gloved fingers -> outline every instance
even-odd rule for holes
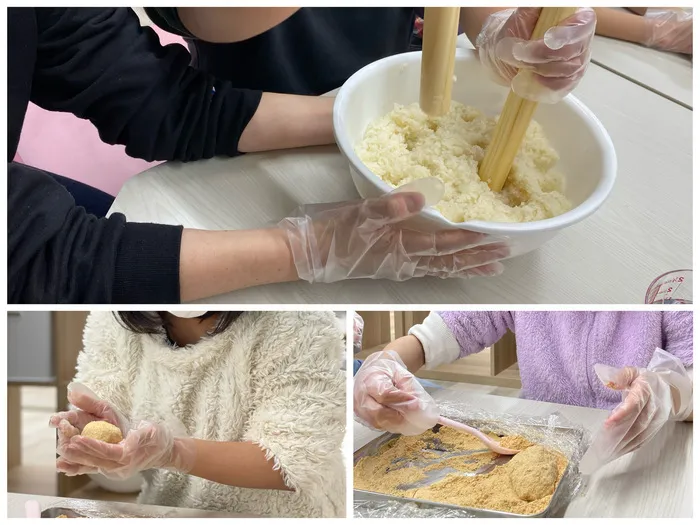
[[[504,272],[505,266],[499,262],[495,262],[473,268],[471,268],[463,271],[458,274],[458,276],[465,277],[494,277],[500,275]]]
[[[510,35],[505,35],[497,41],[495,53],[498,58],[511,65],[519,67],[531,67],[553,62],[561,63],[585,56],[595,32],[595,12],[589,8],[585,8],[553,27],[547,30],[543,38],[531,40],[521,32]]]
[[[470,247],[479,245],[487,241],[488,235],[460,229],[444,230],[436,232],[425,232],[409,229],[400,229],[400,234],[399,241],[403,249],[408,256],[417,255],[445,255],[452,254]]]
[[[556,50],[576,44],[583,44],[582,48],[587,48],[595,33],[596,23],[596,16],[595,11],[591,8],[582,8],[572,15],[546,31],[543,40],[546,45],[549,49]]]
[[[465,272],[469,275],[469,270],[476,268],[482,268],[487,265],[503,259],[509,255],[509,248],[498,245],[494,245],[465,250],[453,255],[431,256],[420,257],[416,268],[428,275],[450,274],[455,275],[461,274]]]
[[[104,460],[116,462],[123,462],[125,452],[123,444],[110,444],[91,438],[81,437],[71,440],[70,447],[72,450],[89,455],[94,458]]]
[[[654,398],[650,398],[641,411],[632,426],[630,427],[621,443],[620,451],[620,455],[622,455],[635,451],[648,441],[660,430],[663,425],[663,421],[659,419],[660,409]]]
[[[72,439],[71,441],[62,445],[57,448],[57,452],[63,459],[72,463],[98,468],[113,469],[123,466],[121,462],[108,459],[87,451],[76,442],[74,443]]]
[[[80,411],[72,410],[55,413],[51,416],[49,422],[49,427],[58,429],[62,422],[65,421],[71,425],[80,428],[92,420],[89,415]]]
[[[70,441],[74,436],[80,435],[81,431],[76,427],[72,425],[66,420],[61,420],[57,428],[57,432],[58,438],[59,443],[66,442]]]
[[[509,250],[506,239],[492,237],[486,234],[459,229],[442,230],[432,233],[403,228],[400,232],[400,244],[406,254],[410,256],[420,255],[425,256],[435,256],[456,254],[471,249],[475,252],[504,252],[506,257]]]
[[[404,221],[420,212],[423,208],[426,200],[422,194],[415,192],[399,192],[397,193],[390,193],[380,198],[368,199],[360,202],[358,212],[358,226],[363,230],[371,230],[379,229],[383,226],[394,224]]]
[[[502,274],[504,270],[504,266],[500,263],[498,262],[457,272],[445,271],[431,271],[424,274],[427,276],[442,279],[469,279],[473,277],[494,277]]]
[[[415,401],[413,378],[412,374],[401,367],[394,370],[389,369],[384,371],[380,369],[373,373],[367,372],[360,376],[360,372],[358,372],[359,389],[365,396],[373,399],[380,404],[387,406],[391,406],[395,404],[405,404],[409,405]]]
[[[398,428],[404,422],[405,418],[403,414],[393,409],[378,403],[370,397],[362,400],[361,406],[356,406],[355,413],[359,418],[373,428],[378,429]]]
[[[502,63],[512,67],[514,72],[520,69],[529,69],[539,74],[544,72],[544,66],[549,64],[551,76],[551,71],[568,65],[568,62],[577,61],[577,67],[570,67],[569,71],[575,71],[587,56],[587,46],[583,43],[577,43],[566,45],[558,49],[550,49],[543,40],[526,41],[510,37],[499,41],[496,45],[495,53]]]
[[[648,385],[645,381],[641,380],[631,386],[629,390],[621,402],[612,412],[606,420],[606,426],[613,426],[631,418],[633,420],[637,419],[653,395]]]
[[[104,420],[119,427],[124,431],[123,424],[123,420],[112,406],[107,402],[99,398],[93,391],[83,384],[77,383],[72,383],[68,385],[68,401],[77,408],[91,415],[97,419]]]
[[[92,469],[96,469],[99,471],[115,471],[123,468],[123,464],[95,457],[89,454],[75,450],[71,450],[68,454],[62,456],[64,460],[74,465],[78,465]]]
[[[503,61],[519,70],[525,70],[529,71],[536,77],[543,77],[545,80],[550,79],[556,79],[560,80],[567,79],[571,82],[580,78],[582,72],[584,72],[590,60],[590,51],[586,49],[579,54],[576,54],[568,58],[543,56],[531,58],[519,53],[515,49],[512,55],[504,56]],[[562,54],[570,48],[568,46],[558,51],[550,51],[551,55],[558,54]],[[535,42],[529,42],[518,48],[524,51],[529,51],[529,46]],[[502,42],[505,45],[509,42]]]
[[[401,412],[405,412],[420,409],[420,401],[413,395],[396,388],[390,390],[386,390],[380,394],[372,396],[373,400],[382,405]]]
[[[59,456],[56,461],[56,471],[62,473],[68,476],[73,476],[89,474],[95,474],[99,472],[98,467],[89,466],[71,462]]]
[[[594,371],[601,382],[608,388],[615,390],[624,390],[630,387],[635,379],[640,375],[640,369],[633,367],[616,368],[611,366],[600,363],[596,363],[594,366]]]
[[[580,72],[573,78],[565,78],[545,77],[535,74],[528,70],[520,70],[510,84],[511,89],[522,98],[528,100],[540,103],[551,104],[557,103],[568,95],[576,84],[583,76],[587,67]]]
[[[523,8],[517,8],[514,10],[510,10],[510,14],[503,24],[498,32],[492,34],[499,34],[505,36],[512,36],[524,39],[530,38],[541,13],[541,8],[525,7]],[[503,11],[503,14],[507,14],[507,11]]]
[[[692,10],[686,9],[648,9],[644,17],[648,27],[645,45],[667,51],[688,54],[692,54],[692,44],[693,22]]]

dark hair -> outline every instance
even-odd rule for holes
[[[113,312],[118,321],[127,329],[138,334],[157,334],[162,333],[164,322],[164,316],[167,312],[120,311],[118,311],[120,312]],[[218,312],[212,311],[196,318],[204,320],[216,315],[219,316],[218,322],[211,333],[215,335],[223,332],[229,328],[231,324],[237,320],[243,312]]]

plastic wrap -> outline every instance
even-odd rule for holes
[[[256,517],[251,515],[239,515],[235,516],[230,513],[222,512],[215,512],[196,509],[166,507],[147,505],[139,505],[130,503],[112,502],[77,499],[67,499],[57,502],[57,506],[52,506],[42,510],[41,518],[58,518],[58,516],[65,516],[69,518],[213,518]]]
[[[519,435],[535,443],[557,450],[568,459],[569,464],[550,501],[542,516],[554,516],[579,494],[582,487],[582,478],[578,467],[591,442],[591,434],[583,427],[573,423],[557,413],[542,417],[514,414],[488,412],[467,404],[451,402],[438,402],[440,415],[486,431],[502,435]],[[361,492],[355,496],[362,516],[369,514],[373,517],[396,517],[390,513],[397,509],[390,506],[385,507],[377,505],[376,495],[370,498],[362,497]],[[429,506],[419,505],[415,513],[431,506],[455,510],[464,510],[479,517],[486,516],[496,517],[499,515],[512,516],[512,514],[486,509],[461,509],[437,502],[431,502]],[[372,455],[385,443],[398,435],[385,434],[359,450],[355,454],[355,462],[367,455]],[[387,500],[404,504],[411,499],[386,496]],[[439,480],[430,476],[425,482],[426,486]],[[407,513],[414,512],[411,507],[401,508],[400,512]],[[376,500],[362,505],[360,500]]]
[[[61,517],[72,518],[143,518],[166,517],[160,515],[156,516],[140,514],[132,512],[126,512],[121,508],[119,504],[111,504],[107,506],[102,502],[75,499],[70,501],[69,507],[52,507],[45,509],[42,513],[42,518],[57,518]]]
[[[444,507],[422,507],[414,503],[389,500],[383,501],[362,500],[354,502],[354,517],[359,518],[476,518],[474,514],[468,511]]]

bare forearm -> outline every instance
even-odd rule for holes
[[[596,34],[608,37],[635,43],[643,43],[646,38],[646,23],[643,17],[637,15],[626,11],[618,10],[611,8],[600,7],[595,9],[597,19],[596,30]]]
[[[183,231],[180,255],[180,295],[182,301],[192,301],[235,290],[265,284],[293,281],[298,278],[285,232],[274,228],[260,230],[220,231],[210,231],[187,229]]]
[[[178,14],[183,24],[191,34],[202,40],[214,43],[228,43],[246,40],[265,32],[284,21],[301,8],[297,7],[178,7]]]
[[[477,38],[488,16],[494,13],[509,8],[501,7],[462,7],[460,11],[460,26],[473,45],[476,45]]]
[[[226,485],[254,489],[291,490],[285,485],[281,470],[274,470],[274,461],[265,459],[265,453],[257,444],[249,442],[219,442],[200,440],[194,440],[196,448],[196,460],[194,468],[190,471],[191,475]]]
[[[398,353],[408,370],[413,373],[417,372],[425,363],[425,358],[422,345],[418,339],[412,335],[408,335],[397,339],[385,347],[388,350],[392,350]]]
[[[256,112],[239,139],[238,150],[246,153],[330,144],[334,143],[332,119],[334,98],[330,97],[318,97],[271,93],[264,93]]]

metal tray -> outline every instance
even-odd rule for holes
[[[458,509],[472,513],[475,517],[490,518],[538,518],[547,517],[558,503],[562,495],[562,489],[569,477],[573,474],[575,467],[570,461],[551,498],[549,505],[540,513],[528,515],[468,507],[445,503],[398,496],[357,489],[353,490],[354,500],[392,500],[416,504],[419,508],[430,507],[437,507]],[[375,455],[381,447],[390,441],[399,438],[400,434],[385,433],[355,451],[353,459],[353,467],[363,457]],[[554,432],[559,432],[571,434],[571,438],[582,444],[584,437],[583,430],[572,427],[549,427],[545,425],[525,425],[535,432],[539,431],[543,434]],[[503,435],[508,433],[507,429],[501,426],[497,422],[480,420],[461,420],[466,424],[484,430]],[[446,469],[431,471],[427,479],[431,483],[437,482],[451,472]],[[495,465],[504,464],[509,461],[511,457],[501,457],[494,461]],[[492,470],[487,465],[487,469],[480,469],[477,474]]]
[[[67,508],[57,507],[52,507],[45,510],[41,512],[41,518],[58,518],[58,516],[64,515],[68,518],[88,518],[88,516],[83,515],[72,510]]]

